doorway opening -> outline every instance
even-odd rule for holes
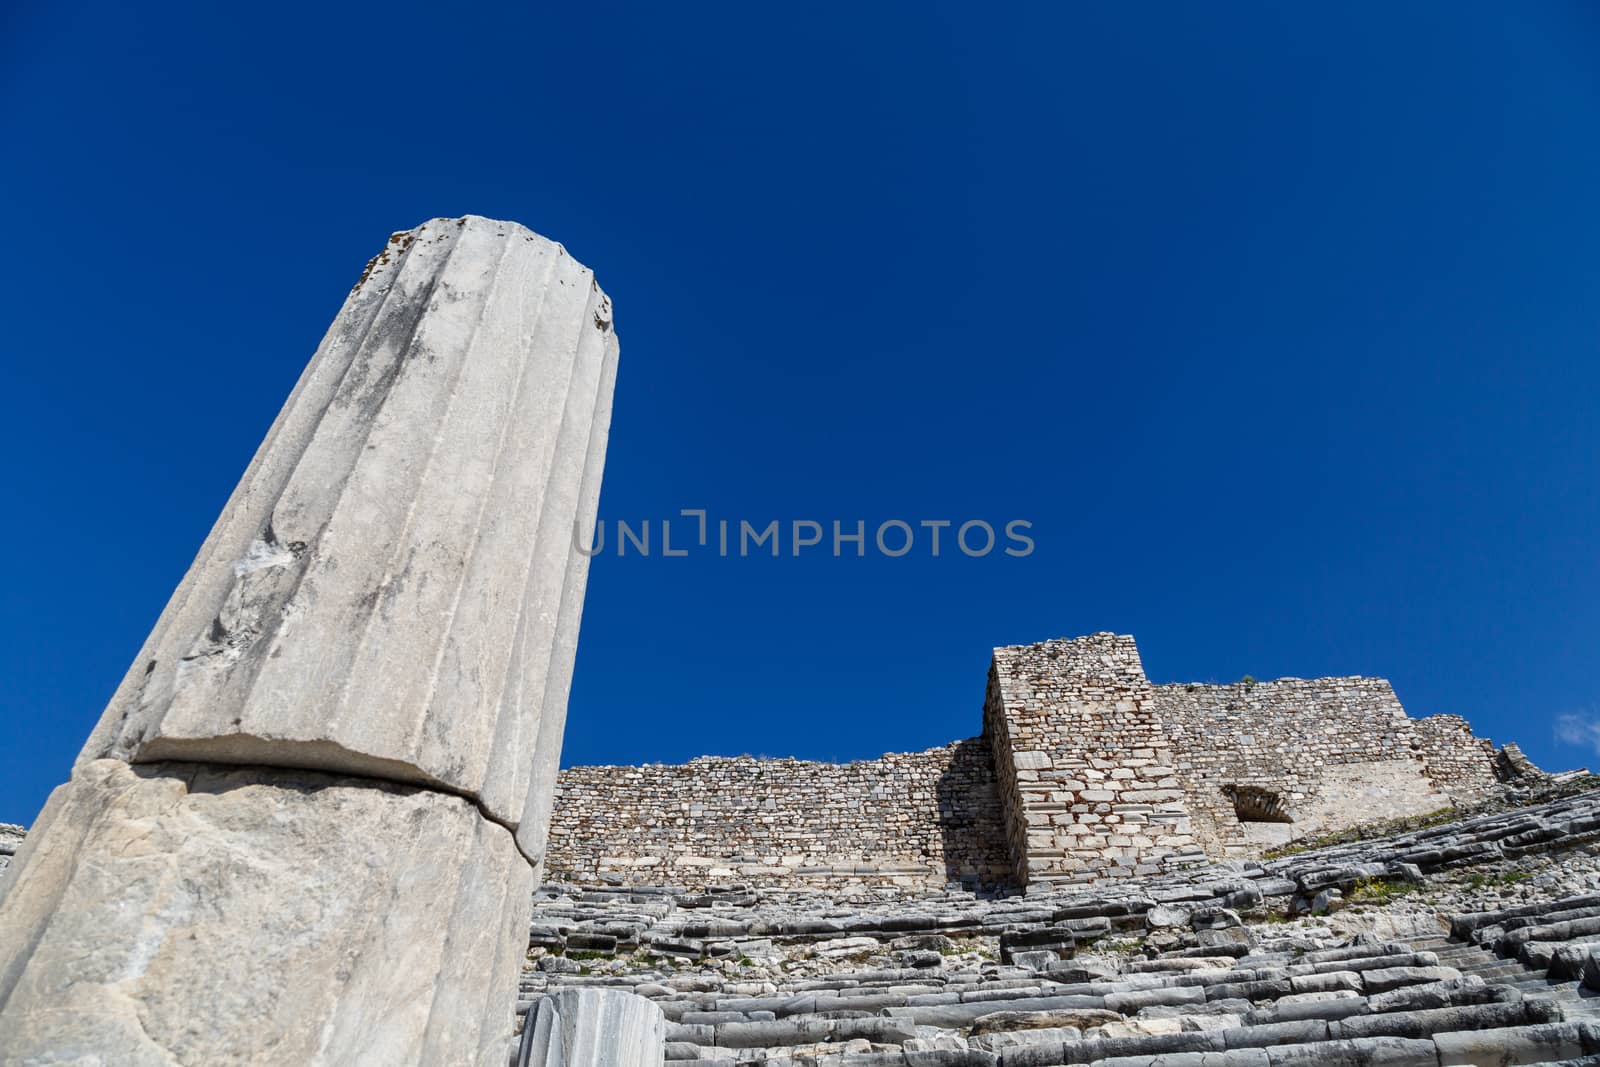
[[[1270,847],[1286,843],[1294,837],[1293,818],[1280,795],[1273,791],[1253,786],[1227,785],[1222,790],[1231,801],[1245,839],[1252,844],[1261,847]]]

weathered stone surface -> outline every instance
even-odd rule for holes
[[[1187,926],[1191,920],[1191,912],[1181,908],[1167,905],[1157,905],[1149,910],[1146,914],[1146,920],[1149,925],[1157,928]]]
[[[0,875],[2,875],[9,865],[12,857],[21,845],[25,837],[25,833],[22,827],[11,824],[0,824]]]
[[[1064,1042],[1081,1040],[1083,1034],[1078,1028],[1067,1026],[1045,1028],[985,1031],[980,1033],[976,1031],[967,1043],[970,1047],[981,1051],[1000,1052],[1007,1049],[1045,1045],[1059,1045]]]
[[[1511,963],[1495,949],[1511,933],[1591,916],[1600,879],[1600,790],[1588,779],[1571,791],[1553,781],[1538,804],[1517,798],[1451,822],[1258,862],[1230,861],[1200,870],[1089,887],[1060,885],[1021,896],[984,894],[948,887],[937,893],[776,888],[692,891],[664,886],[548,885],[535,898],[541,928],[565,931],[545,953],[601,931],[621,936],[610,960],[585,956],[579,973],[540,966],[524,972],[524,996],[584,985],[629,989],[657,1001],[670,1021],[668,1060],[795,1067],[811,1063],[866,1067],[1116,1064],[1440,1064],[1440,1033],[1473,1062],[1543,1062],[1575,1033],[1589,1055],[1595,1001],[1541,969]],[[1260,891],[1273,883],[1352,886],[1349,907],[1333,918],[1285,915],[1283,896]],[[1078,957],[1039,972],[1002,962],[1003,949],[1056,938],[1076,930]],[[761,959],[670,955],[661,949],[692,933],[709,946],[762,943]],[[1508,849],[1481,849],[1446,860],[1466,843],[1497,844],[1554,825],[1562,831],[1540,842],[1543,854],[1512,858]],[[1156,908],[1177,905],[1191,917],[1186,925],[1156,927]],[[1232,932],[1246,935],[1236,951],[1218,952],[1204,935]],[[930,967],[907,967],[908,950],[940,949]],[[1407,873],[1396,857],[1425,850],[1439,854]],[[897,1033],[874,1025],[884,1017],[913,1024]],[[1406,936],[1373,937],[1371,929],[1412,928]],[[1347,917],[1367,917],[1357,930],[1344,929]],[[1448,927],[1472,933],[1468,938],[1446,938]]]
[[[565,1050],[561,1019],[556,1007],[555,998],[546,996],[540,999],[527,1014],[524,1030],[519,1042],[516,1067],[565,1067]]]
[[[1117,1013],[1101,1009],[1058,1009],[1051,1011],[1010,1011],[996,1012],[978,1017],[971,1026],[971,1033],[976,1034],[1007,1032],[1020,1030],[1069,1028],[1082,1031],[1121,1020]]]
[[[591,521],[599,492],[617,350],[609,302],[587,270],[556,244],[514,224],[471,217],[433,221],[394,237],[353,290],[81,754],[80,765],[96,759],[173,760],[308,768],[437,786],[477,799],[489,816],[515,829],[531,814],[521,847],[537,860],[559,748],[588,560],[575,549],[574,518]]]
[[[563,248],[517,225],[469,216],[394,234],[357,283],[80,755],[0,884],[0,1026],[8,1062],[139,1063],[504,1063],[510,1047],[509,1005],[528,936],[529,897],[544,848],[587,568],[578,536],[594,523],[618,351],[608,299]]]
[[[549,851],[552,876],[600,875],[672,883],[792,883],[835,887],[856,883],[926,886],[961,880],[984,886],[1005,884],[1010,872],[989,744],[981,737],[922,752],[840,764],[793,760],[705,757],[677,766],[571,768],[561,771]]]
[[[995,650],[982,736],[937,749],[842,764],[776,759],[703,757],[682,765],[569,768],[561,772],[550,853],[556,878],[650,885],[940,889],[951,881],[984,888],[1047,888],[1185,871],[1212,859],[1256,857],[1272,844],[1392,817],[1415,816],[1507,796],[1493,748],[1456,716],[1410,719],[1387,682],[1369,678],[1285,679],[1224,685],[1151,685],[1131,637],[1102,634]],[[1302,886],[1275,879],[1256,885],[1240,882],[1218,902],[1222,909],[1246,909],[1272,897],[1336,885]],[[1421,864],[1404,858],[1356,878],[1421,873]],[[1530,824],[1520,847],[1549,831]]]
[[[1433,1036],[1441,1065],[1516,1064],[1540,1064],[1578,1056],[1594,1050],[1585,1048],[1580,1024],[1570,1022],[1535,1026],[1442,1033]]]
[[[661,1009],[649,1000],[623,990],[585,988],[566,990],[541,999],[530,1012],[519,1050],[516,1067],[659,1067],[666,1053],[666,1023]]]
[[[56,789],[0,891],[0,1028],[5,1062],[143,1065],[504,1063],[511,1039],[512,996],[529,918],[532,872],[505,830],[458,797],[411,787],[313,772],[101,761],[82,764],[73,782]]]

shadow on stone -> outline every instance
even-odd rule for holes
[[[976,891],[1015,889],[990,741],[982,736],[955,743],[948,767],[939,777],[935,789],[946,879]]]

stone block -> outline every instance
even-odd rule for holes
[[[1292,1022],[1277,1022],[1244,1027],[1222,1032],[1226,1046],[1229,1050],[1284,1045],[1302,1045],[1327,1041],[1329,1034],[1329,1024],[1321,1020],[1309,1019]]]
[[[1129,789],[1120,793],[1120,799],[1125,802],[1143,804],[1164,804],[1182,800],[1182,790],[1162,789]]]
[[[515,1067],[565,1067],[564,1043],[562,1037],[562,1023],[552,997],[542,997],[528,1012],[519,1044]],[[695,1054],[681,1058],[698,1058],[697,1049]]]
[[[1518,1026],[1540,1019],[1530,1019],[1525,1003],[1517,1002],[1491,1003],[1366,1015],[1342,1020],[1337,1024],[1336,1035],[1346,1038],[1385,1036],[1424,1038],[1443,1032],[1500,1029]]]
[[[1436,1067],[1439,1061],[1436,1049],[1432,1047],[1432,1042],[1393,1038],[1363,1038],[1350,1040],[1334,1040],[1308,1044],[1276,1046],[1265,1048],[1271,1067]]]
[[[1338,1020],[1368,1011],[1367,1001],[1348,989],[1321,992],[1297,993],[1279,998],[1272,1007],[1276,1018],[1281,1021],[1290,1022],[1309,1019],[1325,1020]]]
[[[1382,993],[1408,985],[1421,984],[1458,979],[1462,976],[1456,968],[1443,966],[1402,966],[1365,970],[1361,976],[1367,993]]]
[[[166,764],[137,765],[92,760],[52,794],[0,900],[0,1025],[6,1062],[142,1065],[295,1063],[308,1065],[460,1063],[504,1066],[510,1045],[516,982],[530,920],[532,871],[506,831],[460,797],[406,786],[305,771]]]
[[[665,1019],[659,1006],[647,999],[623,990],[592,988],[562,990],[550,997],[560,1018],[564,1058],[553,1067],[660,1067],[665,1053]]]
[[[1492,1064],[1538,1064],[1579,1057],[1585,1054],[1583,1032],[1576,1022],[1519,1027],[1439,1033],[1433,1036],[1441,1066]]]
[[[1184,927],[1190,925],[1192,918],[1192,913],[1186,909],[1170,905],[1161,904],[1153,907],[1146,913],[1146,921],[1153,928],[1165,928]]]
[[[1012,953],[1011,964],[1036,972],[1046,971],[1052,965],[1060,961],[1060,956],[1056,951],[1048,950],[1033,950]]]
[[[967,1040],[969,1047],[982,1051],[999,1053],[1010,1049],[1051,1045],[1059,1047],[1063,1042],[1082,1040],[1082,1032],[1076,1028],[1067,1026],[1003,1031],[986,1031],[976,1034]]]

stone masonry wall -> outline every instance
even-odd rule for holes
[[[1458,715],[1438,714],[1410,721],[1412,743],[1437,788],[1458,804],[1469,804],[1486,796],[1500,783],[1495,773],[1496,751],[1491,740],[1474,736],[1466,720]]]
[[[1232,685],[1150,684],[1131,636],[1106,634],[995,650],[985,711],[986,733],[993,739],[1010,849],[1019,882],[1029,885],[1154,871],[1193,859],[1197,844],[1213,859],[1258,855],[1267,847],[1298,837],[1379,820],[1418,815],[1481,799],[1497,786],[1495,749],[1455,716],[1410,719],[1386,680],[1359,677],[1246,681]]]
[[[1184,799],[1184,783],[1177,776],[1173,747],[1131,637],[1101,634],[1070,641],[1052,641],[995,650],[984,726],[996,749],[1002,800],[1018,881],[1030,885],[1158,873],[1173,863],[1200,859]]]
[[[1004,711],[1004,704],[998,679],[998,659],[991,662],[987,685],[983,717],[983,736],[989,743],[992,752],[1000,812],[1011,879],[1015,884],[1026,885],[1028,872],[1029,824],[1024,807],[1014,748]]]
[[[550,878],[685,885],[841,886],[853,883],[937,889],[954,880],[984,887],[1011,883],[990,745],[982,737],[926,751],[846,764],[743,758],[703,757],[682,765],[569,768],[559,775],[546,867]]]
[[[1407,717],[1389,683],[1380,679],[1345,677],[1305,680],[1292,678],[1225,685],[1172,684],[1154,687],[1156,707],[1173,740],[1198,838],[1214,858],[1255,854],[1265,846],[1336,827],[1431,812],[1451,805],[1416,750],[1416,721]],[[1235,809],[1239,790],[1253,791],[1255,807],[1267,806],[1284,821],[1241,821]]]
[[[1506,777],[1539,774],[1511,744],[1499,753],[1456,715],[1410,719],[1387,681],[1360,677],[1153,685],[1146,676],[1133,637],[1104,634],[996,649],[990,668],[981,737],[927,751],[841,765],[785,760],[704,757],[679,766],[571,768],[560,774],[547,863],[550,877],[685,885],[941,887],[952,880],[981,885],[1038,886],[1160,873],[1204,860],[1256,855],[1291,838],[1483,800]]]

